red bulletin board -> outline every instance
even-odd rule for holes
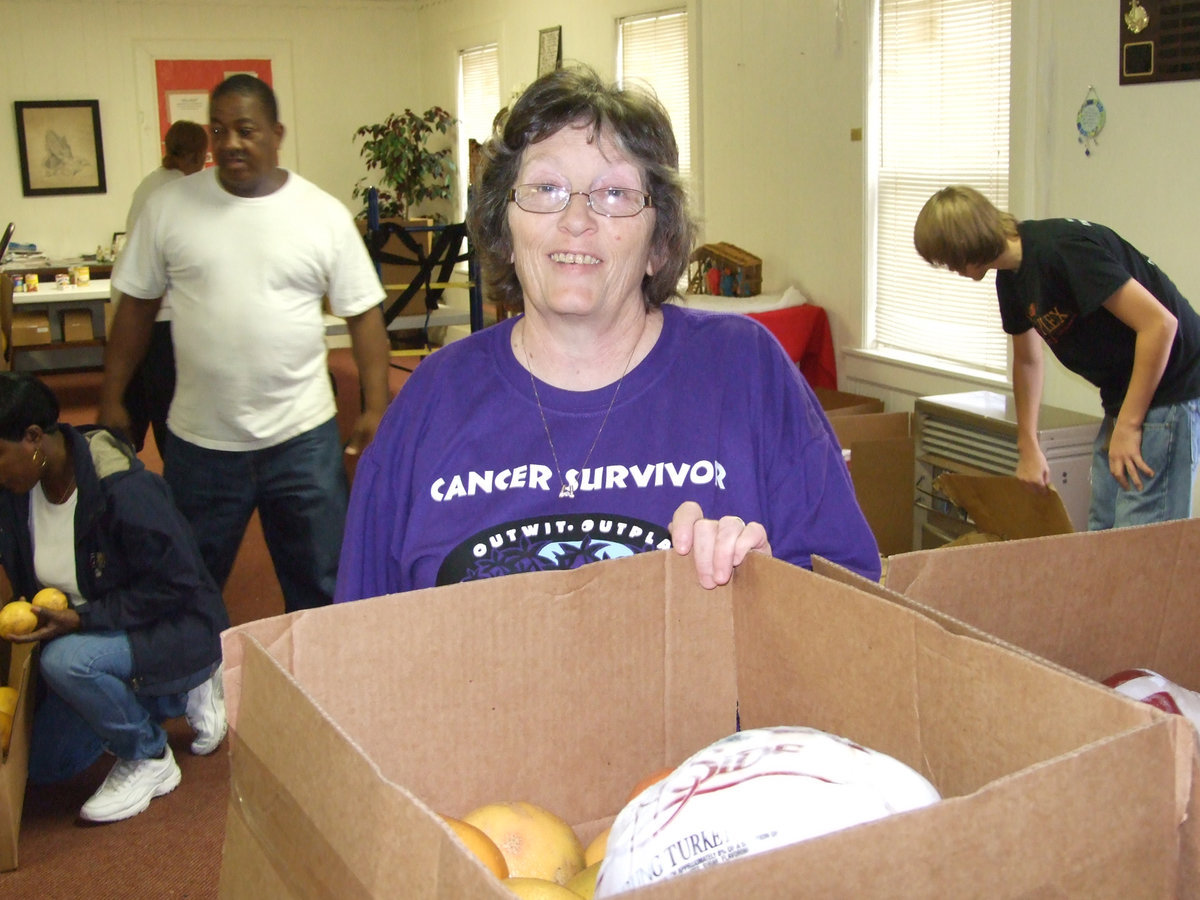
[[[271,59],[156,59],[154,63],[158,109],[160,151],[165,153],[164,137],[169,127],[178,118],[188,118],[206,125],[208,120],[207,97],[216,86],[228,76],[238,73],[252,74],[272,85]],[[192,108],[196,111],[188,115],[179,115],[177,110]],[[176,114],[171,115],[174,107]]]

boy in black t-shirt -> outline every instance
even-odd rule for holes
[[[1013,344],[1012,377],[1018,424],[1018,479],[1040,491],[1049,489],[1049,467],[1036,435],[1043,380],[1042,339],[1065,367],[1099,387],[1105,416],[1094,447],[1089,531],[1190,517],[1200,440],[1200,318],[1168,277],[1147,257],[1108,227],[1074,219],[1019,221],[970,187],[950,186],[933,195],[919,214],[914,229],[915,248],[926,261],[977,281],[993,269],[1003,326]]]

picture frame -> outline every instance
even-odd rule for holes
[[[106,180],[98,100],[55,100],[51,101],[14,101],[19,158],[24,196],[40,196],[106,193]]]
[[[538,56],[537,73],[538,77],[561,67],[562,63],[561,32],[561,25],[539,30]]]

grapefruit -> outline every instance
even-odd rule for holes
[[[498,878],[503,879],[508,877],[508,867],[503,855],[497,846],[485,833],[475,826],[450,816],[442,815],[442,819],[448,824],[462,842]]]
[[[0,635],[22,635],[30,633],[37,628],[38,622],[36,614],[33,610],[32,604],[23,600],[14,600],[0,607]]]
[[[13,720],[18,700],[18,691],[15,687],[0,686],[0,753],[6,753],[9,747]]]
[[[643,777],[633,788],[626,799],[625,804],[626,805],[637,797],[642,791],[672,774],[676,769],[673,767],[665,767]]]
[[[462,819],[485,833],[501,851],[507,864],[510,878],[541,878],[561,885],[584,868],[584,850],[574,831],[568,823],[553,813],[532,803],[521,801],[510,801],[486,804],[464,815]]]
[[[61,590],[51,587],[46,587],[36,593],[31,602],[33,606],[38,606],[53,610],[65,610],[68,606],[68,598]]]
[[[585,850],[584,861],[585,859],[585,866],[589,866],[603,859],[606,852],[606,847],[609,834],[611,830],[611,826],[598,833],[589,844]]]
[[[597,878],[600,862],[598,861],[590,864],[578,873],[567,882],[564,886],[586,900],[594,900]]]
[[[502,882],[512,893],[524,900],[579,900],[580,895],[555,882],[540,878],[524,877],[509,877]]]

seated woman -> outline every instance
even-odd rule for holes
[[[181,776],[160,721],[185,714],[197,733],[191,752],[210,754],[224,738],[226,723],[220,679],[220,633],[230,623],[219,591],[204,567],[191,531],[174,505],[162,478],[146,469],[128,445],[103,428],[76,429],[58,422],[59,404],[47,385],[27,373],[1,372],[0,377],[0,559],[17,594],[30,598],[43,587],[56,587],[68,597],[68,607],[60,611],[35,607],[39,626],[26,636],[4,635],[14,642],[41,641],[39,670],[45,690],[35,713],[29,777],[34,784],[66,779],[88,768],[106,749],[118,759],[102,785],[81,809],[82,820],[113,823],[137,814],[179,784]]]
[[[769,553],[805,567],[816,553],[873,579],[881,573],[877,545],[858,505],[834,432],[797,368],[767,329],[747,317],[705,313],[668,304],[686,270],[695,232],[678,167],[678,150],[667,113],[649,94],[606,85],[588,68],[564,68],[545,75],[527,89],[484,148],[484,167],[469,215],[469,227],[492,299],[524,312],[445,347],[421,362],[392,403],[356,471],[335,600],[342,601],[515,572],[574,567],[589,561],[668,547],[694,557],[698,579],[706,588],[725,583],[749,552]]]

